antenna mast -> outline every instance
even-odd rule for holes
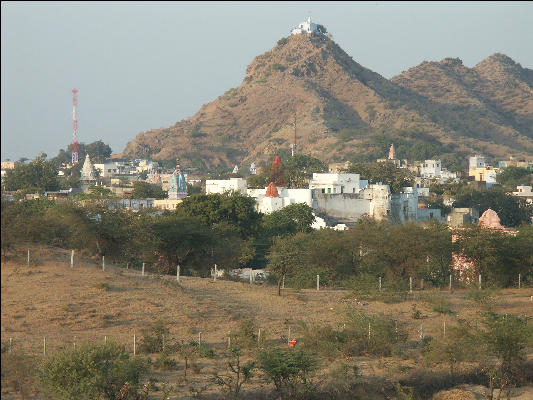
[[[73,140],[72,159],[72,163],[73,165],[78,163],[78,149],[77,134],[78,130],[77,111],[77,94],[78,90],[74,88],[72,91],[73,95]]]

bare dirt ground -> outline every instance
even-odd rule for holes
[[[443,322],[452,323],[452,317],[433,311],[431,304],[419,300],[422,291],[416,291],[408,301],[392,304],[356,301],[357,294],[346,290],[284,290],[281,297],[277,296],[276,287],[262,283],[249,283],[182,276],[179,285],[174,277],[151,274],[148,267],[144,278],[139,270],[129,270],[107,265],[105,271],[92,259],[77,259],[74,268],[70,268],[70,252],[54,249],[36,249],[29,268],[23,258],[2,262],[1,273],[1,338],[3,345],[11,341],[13,349],[38,357],[43,355],[45,338],[47,354],[83,341],[99,342],[114,340],[123,344],[133,353],[133,335],[139,340],[142,329],[160,319],[167,323],[172,337],[186,340],[197,340],[200,333],[202,341],[212,346],[217,354],[223,353],[226,347],[228,332],[235,332],[244,318],[254,318],[264,337],[272,344],[286,343],[289,327],[293,337],[299,338],[298,320],[309,324],[326,323],[339,326],[347,309],[356,308],[368,313],[386,313],[406,323],[410,340],[420,340],[421,325],[425,336],[442,336]],[[168,381],[177,388],[171,399],[194,397],[191,389],[201,391],[208,383],[213,371],[223,367],[224,359],[197,359],[186,383],[182,378],[181,364],[177,371],[161,371],[157,377],[160,382]],[[494,311],[533,316],[532,288],[501,290],[494,301]],[[373,359],[361,357],[357,360],[362,375],[394,375],[417,367],[414,360]],[[435,291],[436,295],[446,299],[460,318],[468,320],[475,318],[481,307],[465,298],[467,291]],[[2,385],[2,399],[20,398]],[[533,390],[524,394],[522,389],[519,399],[533,398]],[[413,319],[413,304],[420,311],[421,319]],[[204,393],[216,393],[217,387],[209,386]],[[255,382],[255,386],[259,387],[267,382]]]

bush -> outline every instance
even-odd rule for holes
[[[149,327],[142,330],[143,337],[140,342],[140,351],[142,352],[151,354],[163,352],[165,346],[167,348],[172,347],[172,343],[169,343],[169,330],[164,321],[159,320],[155,322]],[[167,342],[165,344],[165,336]]]
[[[39,375],[40,382],[46,393],[55,399],[68,400],[90,400],[102,398],[112,400],[117,398],[123,387],[128,386],[130,393],[136,393],[141,376],[148,371],[147,363],[139,358],[130,359],[129,355],[122,346],[114,342],[109,342],[102,345],[84,344],[74,349],[66,349],[46,359],[40,368]]]
[[[311,383],[311,376],[313,372],[317,367],[317,360],[309,353],[301,349],[296,350],[273,348],[264,350],[259,352],[258,357],[259,368],[263,370],[273,382],[277,391],[288,396],[290,398],[301,397],[309,392]]]
[[[343,343],[342,350],[345,355],[359,355],[363,354],[383,356],[390,356],[397,345],[405,343],[408,336],[404,326],[396,320],[390,317],[383,315],[378,315],[372,316],[356,311],[348,311],[346,326],[343,333]],[[369,333],[369,325],[370,327],[370,336]]]
[[[22,399],[26,399],[34,388],[36,375],[35,358],[15,352],[11,353],[4,353],[4,347],[2,351],[1,361],[2,389],[4,385],[10,387],[21,395]]]

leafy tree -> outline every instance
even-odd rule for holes
[[[198,218],[173,214],[166,217],[156,217],[151,228],[156,241],[156,251],[162,258],[164,268],[162,269],[167,273],[173,273],[177,264],[183,266],[195,256],[203,253],[208,247],[212,243],[213,237],[211,230],[207,227],[203,226]],[[201,267],[206,268],[203,264]]]
[[[455,251],[462,254],[474,263],[475,270],[470,272],[475,275],[482,274],[487,281],[496,284],[507,286],[515,282],[517,278],[518,273],[531,274],[532,268],[531,263],[526,261],[531,260],[531,248],[533,245],[533,237],[530,229],[524,227],[523,233],[516,236],[508,234],[504,232],[496,231],[479,227],[474,227],[466,229],[456,230],[457,239],[454,245]]]
[[[408,171],[404,169],[398,168],[391,162],[377,163],[358,163],[350,165],[345,172],[359,174],[361,179],[367,180],[371,183],[376,183],[381,182],[390,186],[392,192],[400,192],[403,187],[413,186],[414,180],[414,176]]]
[[[309,232],[312,230],[311,226],[315,218],[313,214],[312,208],[305,204],[301,203],[295,203],[274,212],[262,216],[262,231],[269,237],[280,235],[293,234],[297,232]]]
[[[167,197],[167,192],[162,190],[162,189],[159,185],[151,184],[147,182],[139,181],[133,182],[133,189],[131,197],[133,199],[140,199],[151,198],[162,199]]]
[[[489,378],[489,386],[490,392],[489,399],[493,399],[495,386],[499,386],[499,391],[498,400],[504,390],[518,385],[522,371],[522,362],[525,360],[526,350],[533,346],[533,326],[527,319],[508,314],[503,315],[499,314],[487,313],[482,321],[482,325],[477,334],[478,342],[485,354],[486,358],[485,363],[489,364],[483,369]]]
[[[312,373],[317,367],[317,360],[309,353],[300,349],[295,350],[272,348],[258,352],[258,367],[264,371],[274,384],[277,391],[287,396],[287,398],[294,398],[299,392],[308,390]]]
[[[17,164],[14,169],[8,170],[4,179],[4,186],[5,190],[12,191],[22,190],[28,192],[40,192],[58,190],[59,188],[59,183],[57,177],[58,172],[51,162],[47,161],[44,158],[40,157],[27,164]]]
[[[83,164],[86,154],[90,155],[92,161],[96,163],[103,163],[112,153],[111,147],[100,140],[88,144],[82,143],[78,143],[78,159],[80,160],[79,164]],[[73,144],[69,143],[66,150],[61,149],[56,157],[51,161],[58,166],[63,163],[68,164],[71,162],[72,158]]]
[[[328,166],[325,162],[305,154],[298,154],[286,159],[283,164],[284,176],[288,188],[308,188],[308,180],[312,177],[313,173],[323,173],[328,171]]]
[[[41,366],[39,375],[40,381],[47,394],[56,399],[67,400],[90,400],[102,398],[112,400],[119,398],[119,394],[126,384],[133,385],[134,389],[139,383],[141,378],[148,370],[147,364],[139,358],[130,359],[129,354],[125,351],[124,347],[113,342],[108,342],[101,345],[85,344],[73,349],[66,349],[47,358]]]
[[[527,185],[531,183],[532,178],[533,174],[529,171],[524,168],[509,166],[500,173],[496,175],[496,181],[500,184],[508,186],[514,189],[517,186],[522,184]]]
[[[284,186],[288,188],[308,188],[308,179],[312,178],[313,173],[321,173],[329,171],[326,163],[318,159],[308,155],[302,154],[298,154],[284,158],[281,164],[263,164],[260,169],[260,173],[247,178],[248,187],[255,188],[265,188],[270,182],[274,182],[279,186]]]
[[[487,190],[478,190],[467,188],[459,193],[453,205],[455,207],[477,207],[481,215],[485,211],[490,208],[496,212],[500,218],[502,225],[507,226],[517,226],[524,222],[530,222],[530,218],[532,214],[532,210],[526,207],[520,207],[520,202],[512,196],[505,193],[502,188],[493,186]]]
[[[238,193],[233,193],[229,194],[221,194],[199,195],[190,196],[184,199],[177,207],[176,211],[177,215],[197,217],[204,226],[210,226],[222,223],[228,223],[237,227],[242,237],[246,237],[255,231],[261,216],[255,209],[255,200],[248,196]]]
[[[297,248],[294,244],[294,241],[286,238],[277,237],[273,244],[268,257],[268,270],[272,272],[278,276],[277,291],[279,297],[281,294],[281,285],[282,281],[287,274],[294,274],[298,268],[298,264],[302,259],[302,249]]]

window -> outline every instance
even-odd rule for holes
[[[328,190],[328,194],[332,193],[331,192],[331,188],[326,189]]]

